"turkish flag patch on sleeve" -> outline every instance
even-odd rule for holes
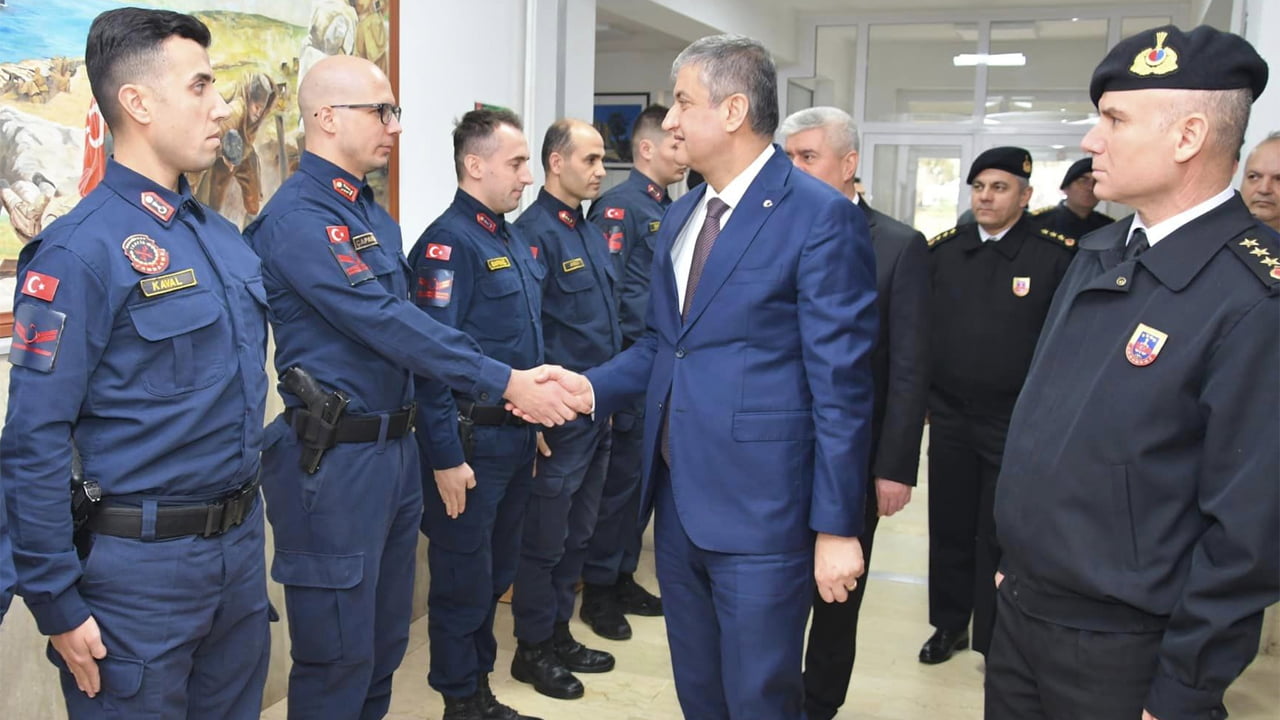
[[[33,271],[27,271],[22,288],[23,294],[49,302],[53,300],[60,282],[58,278]]]
[[[352,243],[348,226],[326,226],[326,232],[329,242],[329,248],[338,263],[349,283],[353,286],[372,279],[376,277],[369,267],[361,258]]]
[[[609,207],[605,209],[604,215],[607,219],[614,220],[625,220],[625,208],[619,208]]]
[[[425,258],[443,261],[450,261],[452,250],[452,246],[435,243],[429,243],[426,248],[425,253]]]

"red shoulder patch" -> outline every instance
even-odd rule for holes
[[[355,202],[358,197],[358,190],[349,182],[343,178],[339,177],[332,180],[332,186],[335,191],[350,202]]]

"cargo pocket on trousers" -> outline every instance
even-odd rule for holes
[[[287,618],[291,629],[291,656],[296,662],[325,663],[341,660],[346,646],[356,642],[361,633],[368,635],[373,629],[356,627],[363,622],[358,612],[354,589],[361,583],[363,576],[363,554],[328,555],[277,549],[271,571],[272,579],[285,586]]]
[[[98,663],[104,705],[110,705],[109,697],[124,700],[135,697],[141,689],[146,664],[141,660],[110,654]],[[50,662],[62,672],[70,674],[70,670],[60,655],[49,642],[46,646],[46,655]]]

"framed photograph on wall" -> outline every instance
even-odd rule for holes
[[[606,167],[617,168],[628,168],[632,165],[631,146],[631,131],[637,117],[649,104],[650,95],[646,91],[635,93],[599,93],[594,96],[593,124],[601,134],[604,141]]]
[[[210,27],[213,40],[209,53],[218,81],[216,87],[233,109],[223,126],[222,152],[212,169],[187,175],[195,196],[241,227],[251,221],[288,175],[294,171],[305,146],[297,106],[297,87],[302,76],[323,57],[339,53],[363,56],[381,66],[398,90],[398,0],[154,0],[146,5],[192,13]],[[113,142],[91,95],[82,57],[91,20],[104,11],[137,3],[120,0],[14,0],[0,4],[0,331],[6,339],[10,333],[3,325],[13,304],[17,252],[47,225],[69,210],[100,181]],[[398,212],[397,155],[393,153],[389,170],[371,174],[368,179],[378,199],[395,217]]]

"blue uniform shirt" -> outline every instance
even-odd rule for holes
[[[414,302],[437,321],[458,329],[475,339],[486,353],[517,369],[528,369],[543,363],[543,343],[541,317],[541,283],[544,273],[524,235],[463,190],[458,190],[450,207],[425,230],[409,254],[415,280]],[[456,404],[450,396],[433,393],[426,383],[418,395],[421,401],[420,425],[431,438],[430,462],[437,469],[453,468],[463,462],[463,452],[458,439]],[[481,404],[498,404],[499,397],[480,398],[474,393],[465,393]]]
[[[407,404],[413,396],[412,373],[437,377],[456,388],[501,399],[509,378],[509,366],[483,356],[473,339],[424,317],[409,300],[409,279],[398,224],[374,200],[372,190],[363,180],[310,152],[301,159],[298,172],[286,180],[245,234],[261,258],[276,345],[275,366],[281,370],[299,365],[328,390],[341,390],[350,397],[349,414],[392,411]],[[290,394],[283,395],[287,406],[302,404]]]
[[[607,191],[591,205],[587,218],[604,230],[618,280],[615,286],[619,319],[623,334],[629,344],[644,334],[654,243],[664,215],[671,202],[666,190],[634,168],[627,180]]]
[[[583,217],[580,209],[568,206],[543,189],[534,204],[527,209],[515,223],[532,241],[547,272],[542,284],[543,296],[542,310],[547,361],[578,372],[602,364],[620,351],[622,338],[613,291],[615,271],[606,249],[605,238],[599,229]]]
[[[56,634],[78,627],[91,613],[75,588],[82,567],[73,544],[68,490],[73,437],[87,478],[100,483],[104,495],[166,503],[201,502],[230,491],[254,477],[258,471],[265,397],[265,300],[259,263],[231,223],[194,201],[184,178],[177,194],[111,160],[101,185],[21,251],[19,264],[8,416],[0,442],[0,474],[4,477],[19,586],[43,634]]]

